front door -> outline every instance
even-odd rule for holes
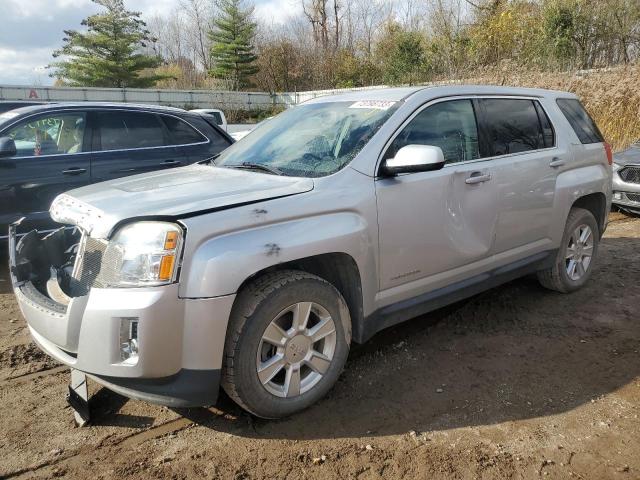
[[[381,305],[412,297],[429,290],[447,285],[470,275],[491,257],[495,234],[498,195],[491,162],[483,161],[474,106],[470,99],[442,101],[431,105],[416,114],[394,139],[384,157],[391,158],[403,146],[413,144],[432,145],[442,148],[446,162],[440,171],[403,174],[392,178],[379,178],[376,182],[379,228]]]
[[[0,233],[0,237],[6,236],[6,226],[22,217],[27,217],[18,233],[23,233],[33,228],[45,229],[55,227],[48,211],[52,201],[59,193],[90,183],[90,164],[86,146],[89,135],[86,125],[86,116],[85,112],[64,110],[28,118],[0,132],[0,136],[10,136],[16,144],[17,154],[13,157],[0,159],[0,226],[4,229]]]

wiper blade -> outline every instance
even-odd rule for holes
[[[250,162],[243,162],[242,164],[234,165],[224,165],[231,168],[240,168],[258,170],[267,172],[272,174],[279,175],[283,175],[282,171],[275,167],[263,164]]]

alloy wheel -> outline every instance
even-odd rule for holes
[[[268,325],[262,335],[256,357],[256,370],[259,381],[267,391],[276,396],[286,398],[296,397],[308,391],[318,383],[329,369],[336,349],[336,330],[334,320],[325,308],[315,302],[299,302],[281,311]]]
[[[594,243],[593,232],[591,228],[586,224],[582,224],[575,229],[570,238],[567,247],[565,259],[566,265],[566,271],[569,278],[574,281],[581,279],[585,275],[588,270],[592,260]]]

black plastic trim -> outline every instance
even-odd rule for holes
[[[422,315],[467,298],[520,277],[537,271],[552,266],[557,256],[557,250],[552,250],[539,253],[475,276],[423,294],[413,298],[382,307],[353,325],[353,339],[358,343],[364,343],[379,331],[418,316]]]
[[[127,397],[169,407],[196,407],[209,406],[215,404],[218,396],[221,374],[221,369],[207,369],[203,370],[183,369],[177,373],[168,377],[152,378],[129,378],[102,376],[86,373],[89,377],[110,390]]]

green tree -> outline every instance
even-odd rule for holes
[[[253,7],[244,8],[241,0],[219,0],[220,13],[214,21],[214,28],[209,34],[212,43],[211,50],[211,55],[213,62],[213,67],[209,72],[213,77],[223,79],[229,82],[232,89],[237,90],[250,85],[250,77],[258,72],[253,44],[257,25],[252,21]]]
[[[390,23],[387,27],[383,37],[379,41],[376,50],[376,56],[380,59],[381,67],[385,81],[395,84],[407,83],[412,84],[424,80],[425,73],[428,65],[427,60],[427,54],[424,44],[424,38],[419,32],[406,30],[396,23]]]
[[[158,67],[161,63],[161,58],[143,54],[140,50],[153,41],[145,24],[140,18],[140,13],[126,10],[122,0],[92,0],[97,4],[106,8],[106,12],[95,14],[83,20],[81,24],[87,28],[86,32],[65,29],[64,46],[53,53],[54,58],[61,57],[60,61],[52,63],[49,67],[55,69],[50,76],[60,78],[67,84],[74,86],[113,87],[149,87],[166,76],[158,75],[140,75],[144,70]]]

